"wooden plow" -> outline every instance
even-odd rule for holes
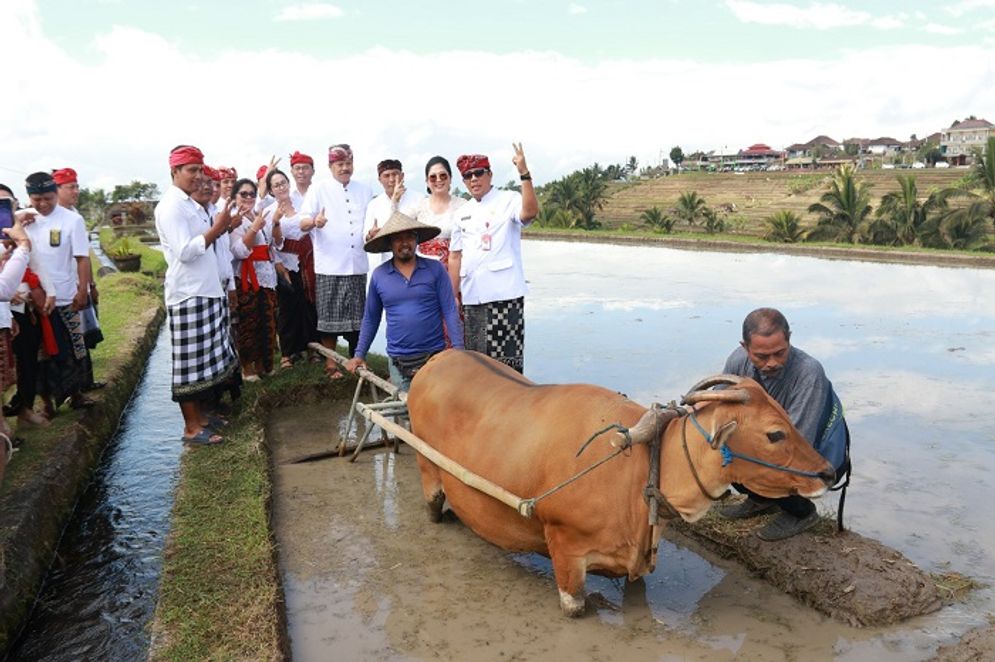
[[[358,423],[357,415],[367,421],[366,430],[353,449],[350,462],[355,461],[364,448],[390,444],[387,434],[393,435],[393,452],[399,451],[399,441],[403,441],[431,462],[464,483],[513,508],[523,517],[532,517],[535,507],[535,499],[522,498],[466,468],[440,453],[398,422],[408,417],[407,406],[407,392],[400,390],[390,382],[364,368],[359,368],[356,372],[359,378],[351,404],[346,427],[335,450],[310,455],[295,459],[293,463],[304,462],[345,455],[347,451],[347,441],[354,423]],[[309,347],[327,358],[331,359],[344,369],[347,359],[336,352],[315,343],[310,343]],[[369,442],[373,427],[379,427],[381,432],[380,443]],[[359,401],[364,386],[368,386],[371,402],[365,403]]]

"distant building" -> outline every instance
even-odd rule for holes
[[[873,155],[880,156],[887,156],[896,154],[903,150],[903,142],[889,137],[881,137],[867,142],[866,147],[866,152]]]
[[[954,123],[942,133],[940,144],[941,151],[949,162],[960,165],[968,163],[975,149],[983,148],[989,137],[995,135],[995,125],[984,119],[966,119],[966,120]]]
[[[773,149],[766,144],[758,143],[738,152],[736,160],[736,166],[751,168],[754,167],[766,167],[774,163],[781,163],[785,158],[785,152]]]
[[[842,148],[842,144],[825,135],[820,135],[805,143],[797,143],[789,146],[785,149],[788,158],[809,157],[815,156],[816,151],[821,147],[823,152],[832,153]]]

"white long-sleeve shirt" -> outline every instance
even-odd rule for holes
[[[364,250],[364,237],[363,226],[367,206],[372,198],[372,192],[365,184],[353,180],[344,186],[335,179],[311,186],[300,209],[302,216],[313,218],[324,208],[327,222],[323,228],[315,228],[310,232],[313,245],[316,274],[329,275],[353,275],[366,274],[369,266],[367,254]]]
[[[205,214],[201,212],[203,208],[175,185],[171,185],[164,194],[154,211],[156,228],[167,264],[165,283],[165,301],[167,305],[175,305],[193,297],[218,298],[224,296],[219,275],[217,258],[213,250],[208,250],[204,233],[209,230],[210,224]],[[221,236],[223,242],[227,237]]]

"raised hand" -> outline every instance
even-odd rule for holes
[[[325,208],[321,208],[320,212],[318,214],[314,219],[315,225],[318,228],[323,228],[327,222],[325,214]]]
[[[512,160],[520,175],[526,174],[529,172],[523,148],[521,143],[512,143],[514,154]]]

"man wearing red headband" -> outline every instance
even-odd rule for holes
[[[226,293],[222,289],[214,247],[215,241],[227,239],[228,216],[219,214],[212,220],[191,197],[202,180],[203,154],[195,147],[181,144],[170,152],[169,161],[172,183],[155,209],[156,228],[166,261],[165,297],[173,350],[172,397],[179,404],[184,420],[183,443],[214,444],[224,440],[216,433],[224,421],[205,415],[201,408],[201,400],[209,398],[216,387],[226,383],[238,369],[230,328]]]
[[[99,303],[99,294],[93,271],[93,266],[88,257],[87,262],[90,273],[89,283],[90,303],[87,308],[81,311],[84,321],[90,320],[94,322],[84,333],[87,354],[83,364],[84,377],[83,392],[103,388],[106,384],[102,382],[95,381],[90,353],[104,338],[96,321],[97,317],[96,307]],[[77,205],[80,195],[77,172],[73,169],[68,167],[53,171],[52,177],[56,184],[59,205],[78,215]]]
[[[396,159],[387,159],[380,162],[377,167],[378,178],[383,188],[383,193],[373,198],[367,208],[364,224],[364,237],[367,242],[377,235],[379,231],[396,210],[412,218],[417,217],[417,212],[424,195],[418,191],[406,189],[404,185],[404,175],[401,162]],[[374,253],[370,255],[372,268],[391,259],[391,252],[380,253],[380,260]]]
[[[317,328],[321,335],[322,344],[334,350],[339,334],[348,341],[350,357],[355,353],[365,305],[366,279],[369,263],[364,247],[363,226],[367,206],[373,194],[367,185],[352,180],[353,166],[353,154],[349,145],[339,144],[329,148],[328,158],[332,179],[311,187],[304,199],[301,210],[301,228],[309,228],[313,244],[316,281]],[[326,360],[326,370],[333,380],[343,375],[333,360]]]
[[[222,166],[217,169],[220,175],[220,199],[227,201],[232,197],[232,189],[239,176],[235,168]]]
[[[458,210],[450,245],[449,270],[453,288],[464,307],[465,323],[465,348],[483,353],[523,373],[524,361],[524,296],[527,291],[521,256],[521,231],[538,215],[539,207],[521,144],[513,144],[514,154],[512,161],[518,171],[521,182],[521,193],[498,189],[492,186],[492,174],[488,157],[481,155],[462,155],[457,161],[457,167],[472,198]]]
[[[300,209],[302,205],[304,197],[310,188],[314,174],[314,162],[311,156],[304,154],[299,151],[295,151],[290,157],[291,171],[296,186],[291,191],[291,201],[296,209]]]

